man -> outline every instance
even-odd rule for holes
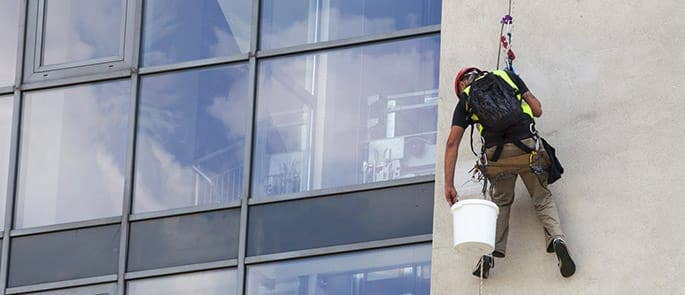
[[[470,125],[476,123],[485,141],[484,146],[488,163],[486,175],[491,184],[490,193],[493,200],[501,209],[497,219],[496,240],[495,251],[490,255],[483,256],[474,270],[473,275],[480,277],[482,265],[484,279],[488,277],[490,269],[494,267],[494,260],[492,256],[500,258],[505,257],[509,226],[508,222],[512,203],[514,199],[516,177],[521,177],[532,199],[538,217],[544,228],[547,253],[557,253],[561,275],[569,278],[575,271],[575,265],[569,254],[560,223],[557,207],[547,186],[548,173],[542,169],[535,171],[532,162],[529,167],[525,161],[525,169],[493,169],[497,167],[505,167],[509,161],[520,159],[527,161],[529,154],[542,156],[544,149],[535,150],[534,119],[542,115],[541,103],[518,76],[510,72],[499,70],[489,73],[483,72],[476,68],[466,67],[459,71],[455,80],[455,90],[459,98],[458,104],[454,111],[451,129],[446,146],[445,161],[445,197],[450,206],[458,201],[458,193],[453,182],[458,149],[466,128]],[[469,94],[478,93],[479,89],[470,89],[482,85],[478,80],[487,75],[496,75],[487,78],[502,79],[513,90],[511,99],[517,99],[515,108],[521,107],[522,118],[504,131],[494,132],[482,123],[488,118],[479,117],[469,105]],[[483,111],[481,116],[488,113]]]

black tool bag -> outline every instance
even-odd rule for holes
[[[470,111],[478,116],[478,121],[483,127],[487,131],[491,133],[504,133],[511,127],[519,124],[523,121],[528,121],[528,116],[522,110],[521,105],[521,101],[517,98],[518,90],[508,85],[506,81],[497,75],[490,73],[486,73],[485,76],[473,82],[467,100],[468,106]]]
[[[561,164],[556,155],[555,149],[543,138],[541,138],[543,146],[549,157],[550,165],[548,168],[548,184],[551,184],[560,179],[562,174],[564,173],[564,169]]]

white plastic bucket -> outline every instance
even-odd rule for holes
[[[481,199],[467,199],[454,204],[451,208],[453,219],[453,227],[454,249],[463,254],[484,255],[492,253],[495,245],[496,227],[496,223],[499,210],[498,206],[493,202]]]

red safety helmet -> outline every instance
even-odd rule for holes
[[[480,71],[478,68],[469,66],[470,67],[463,67],[457,74],[454,81],[454,89],[456,94],[459,95],[458,83],[464,75],[468,73],[473,70],[477,70]]]

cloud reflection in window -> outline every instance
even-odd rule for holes
[[[15,225],[19,228],[57,224],[120,215],[123,201],[125,156],[127,142],[130,96],[130,81],[124,80],[60,88],[26,93],[23,107],[21,148],[19,170],[19,181]]]

